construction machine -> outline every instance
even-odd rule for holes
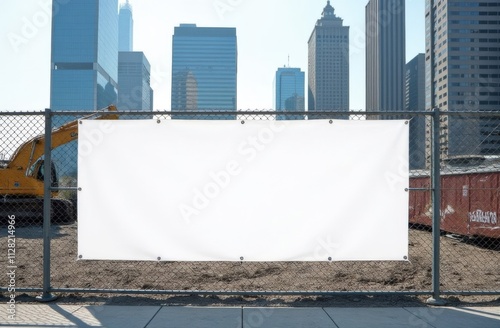
[[[9,160],[0,162],[0,218],[2,222],[13,215],[24,222],[36,222],[43,218],[44,176],[44,165],[48,165],[43,159],[46,136],[41,134],[25,142],[18,147]],[[59,178],[54,164],[50,162],[51,170],[51,194],[51,222],[66,223],[74,221],[76,214],[75,206],[72,201],[60,197],[57,189],[59,185]],[[52,130],[51,137],[51,150],[78,139],[78,120],[74,120]],[[113,104],[104,109],[84,118],[107,119],[116,119],[119,115],[111,113],[118,111]]]

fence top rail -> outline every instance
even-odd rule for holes
[[[240,110],[236,111],[218,110],[179,111],[173,111],[163,110],[155,111],[133,110],[128,110],[124,111],[120,110],[116,114],[129,115],[182,115],[186,116],[209,115],[287,115],[293,116],[306,115],[350,115],[354,116],[381,115],[391,115],[395,116],[408,115],[432,115],[433,111],[386,111],[382,112],[368,111],[344,111],[340,110],[310,111],[286,111],[264,110]],[[50,114],[53,116],[83,116],[92,115],[97,113],[100,111],[80,110],[60,110],[51,110]],[[44,115],[45,111],[0,111],[0,116],[17,115]]]
[[[240,110],[236,111],[220,110],[175,111],[161,110],[156,111],[128,110],[124,111],[120,110],[116,114],[123,115],[130,115],[134,116],[147,115],[167,115],[171,116],[176,115],[192,116],[209,115],[253,115],[257,116],[262,115],[287,115],[291,116],[310,115],[331,115],[370,116],[401,116],[405,115],[416,116],[431,116],[436,113],[430,110],[420,111],[373,111],[351,110],[347,111],[339,110],[334,110],[296,111],[255,110]],[[439,116],[470,116],[474,117],[481,116],[485,116],[500,117],[500,111],[457,111],[439,110]],[[59,111],[51,110],[51,116],[82,116],[93,115],[100,111],[80,110],[63,110]],[[0,111],[0,116],[40,116],[45,114],[44,110],[38,111]]]
[[[0,111],[0,116],[42,116],[46,113],[43,110],[41,111]]]

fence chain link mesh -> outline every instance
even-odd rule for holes
[[[366,292],[429,293],[432,288],[432,257],[430,168],[431,114],[410,112],[376,118],[410,120],[409,262],[161,262],[79,261],[77,251],[77,191],[66,187],[77,187],[77,141],[65,142],[52,151],[53,173],[60,191],[54,192],[53,198],[72,204],[76,215],[54,215],[51,226],[50,280],[53,290],[71,289],[76,290],[117,292],[125,290],[138,292],[219,293],[291,293]],[[499,292],[500,230],[497,218],[499,210],[498,191],[500,187],[500,147],[494,148],[498,134],[498,117],[484,112],[481,116],[459,117],[457,136],[453,135],[449,126],[445,130],[445,125],[454,119],[444,113],[441,118],[443,130],[441,170],[442,174],[441,207],[441,287],[443,292]],[[16,265],[16,289],[42,288],[43,270],[43,233],[41,209],[28,204],[42,202],[32,191],[16,195],[11,193],[16,182],[5,174],[17,150],[23,143],[44,132],[44,114],[4,112],[0,114],[1,206],[0,264],[4,269],[11,265]],[[216,119],[257,120],[336,119],[365,120],[368,116],[362,112],[329,112],[277,114],[266,112],[238,112],[234,114],[211,112],[185,115],[166,112],[123,112],[118,119],[153,119],[158,120],[181,119],[205,120]],[[54,129],[83,116],[53,112],[52,121]],[[29,162],[16,168],[17,173],[27,176],[37,169],[36,164],[40,158],[29,157]],[[318,239],[318,251],[327,253],[332,241]],[[15,256],[13,262],[9,250],[12,245],[9,240],[15,233]],[[10,280],[3,274],[0,287],[6,290]],[[131,161],[141,162],[131,153]],[[459,145],[473,141],[472,145]],[[136,224],[140,232],[141,221]],[[53,139],[53,146],[59,141]],[[14,216],[15,222],[8,222]]]

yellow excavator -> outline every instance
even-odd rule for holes
[[[43,157],[46,138],[44,134],[35,137],[23,143],[13,154],[10,160],[0,162],[0,219],[5,219],[9,216],[15,215],[17,219],[22,219],[27,222],[35,222],[43,217],[44,175],[44,162]],[[52,222],[65,223],[73,221],[76,216],[75,206],[70,200],[59,197],[58,191],[52,191],[51,208]],[[52,141],[51,150],[78,138],[78,120],[74,120],[52,130],[51,137]],[[111,113],[118,111],[114,105],[110,105],[106,109],[84,118],[107,119],[117,119],[119,115]],[[50,162],[51,168],[51,187],[58,188],[58,177],[54,164]]]

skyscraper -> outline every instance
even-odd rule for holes
[[[121,110],[138,110],[153,111],[153,91],[150,85],[150,64],[143,52],[131,52],[119,51],[119,60],[118,79],[119,87],[117,107]]]
[[[500,48],[499,5],[498,0],[463,1],[455,0],[426,0],[426,105],[428,109],[438,107],[443,111],[500,111]],[[442,117],[441,126],[442,131],[441,154],[444,158],[456,156],[485,154],[500,154],[500,119],[489,117],[473,117],[456,114]]]
[[[51,76],[50,105],[53,110],[95,110],[116,103],[117,93],[118,63],[118,29],[117,0],[73,0],[57,7],[58,14],[53,16],[52,22]]]
[[[276,106],[275,108],[277,112],[282,112],[299,111],[303,112],[305,109],[305,99],[304,95],[305,85],[305,73],[298,68],[282,67],[284,68],[278,68],[275,78],[275,102]],[[277,115],[277,119],[284,119],[288,120],[292,119],[303,119],[303,116],[295,115]]]
[[[50,106],[52,110],[96,110],[104,108],[111,104],[116,104],[117,97],[118,61],[118,0],[71,0],[62,5],[54,1],[52,10],[58,14],[52,16],[51,71]],[[58,164],[60,177],[67,175],[76,176],[76,143],[72,143],[57,148],[52,157]],[[56,116],[53,121],[54,125],[61,125],[72,118]]]
[[[119,110],[138,110],[153,111],[153,91],[150,85],[151,72],[151,67],[149,62],[143,52],[133,52],[133,19],[132,8],[128,0],[120,7],[119,16],[119,43],[118,66],[118,98],[117,105]]]
[[[132,8],[128,0],[120,6],[119,15],[119,51],[133,51],[133,21]]]
[[[237,101],[237,41],[236,28],[198,27],[194,24],[182,24],[174,29],[172,57],[172,82],[171,105],[173,111],[203,111],[212,110],[232,112],[235,115],[221,115],[209,117],[209,119],[236,119]],[[187,115],[178,115],[173,118],[191,118]]]
[[[425,111],[425,55],[423,54],[419,54],[406,64],[405,102],[404,112],[408,112]],[[426,120],[424,116],[413,116],[410,121],[410,169],[421,169],[425,168],[426,162],[426,156],[425,137],[426,129],[425,124]]]
[[[328,0],[327,4],[322,13],[322,17],[317,22],[308,42],[308,109],[311,111],[317,111],[334,110],[349,111],[349,26],[343,26],[343,20],[335,15],[335,11]],[[344,118],[348,118],[347,114]]]
[[[404,109],[405,81],[405,66],[406,62],[405,53],[405,0],[370,0],[366,6],[366,80],[366,110],[382,112],[387,111],[401,111]]]

